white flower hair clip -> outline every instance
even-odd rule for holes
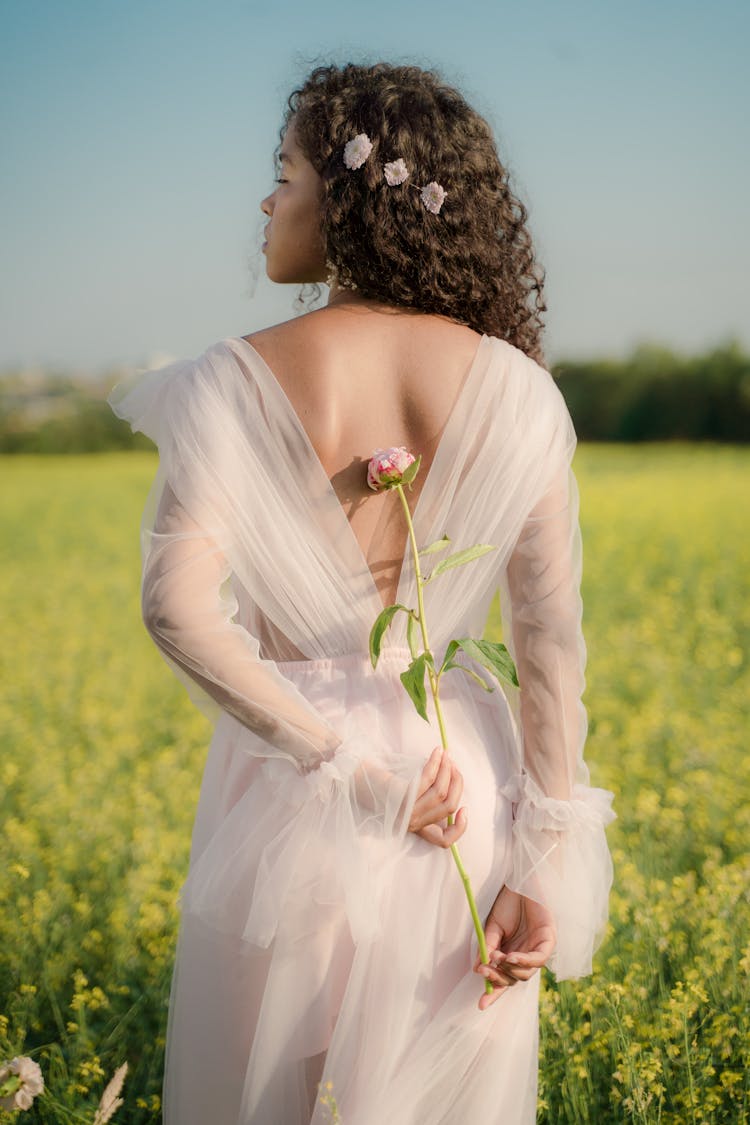
[[[439,212],[446,197],[447,193],[438,182],[433,181],[420,189],[420,195],[425,207],[431,212],[435,214]]]
[[[357,135],[345,145],[343,158],[346,167],[352,170],[358,169],[366,160],[370,154],[373,146],[369,138],[366,134],[362,133]]]
[[[386,163],[384,166],[384,172],[386,180],[389,186],[395,186],[405,182],[409,175],[404,159],[400,158],[393,162]]]
[[[348,169],[355,170],[361,167],[371,154],[373,144],[367,134],[361,133],[352,138],[344,147],[343,157],[344,163]],[[409,184],[419,190],[421,200],[426,209],[434,214],[438,214],[448,193],[439,183],[432,181],[424,186]],[[384,174],[387,184],[392,187],[403,184],[409,177],[410,173],[403,158],[399,158],[384,165]]]

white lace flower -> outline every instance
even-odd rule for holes
[[[346,167],[352,170],[358,169],[366,160],[370,154],[373,146],[369,138],[366,134],[362,133],[357,135],[345,145],[343,157]]]
[[[30,1108],[35,1097],[44,1090],[44,1081],[40,1067],[35,1061],[26,1056],[18,1056],[0,1066],[0,1086],[4,1094],[0,1098],[0,1108],[9,1111],[17,1109],[26,1110]]]
[[[436,182],[432,181],[421,189],[420,196],[427,210],[435,214],[439,213],[447,194],[441,185]]]
[[[384,164],[384,171],[386,180],[389,186],[395,186],[404,182],[410,175],[403,158],[399,158],[395,161]]]

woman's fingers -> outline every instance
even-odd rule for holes
[[[493,985],[493,993],[483,993],[478,1004],[479,1010],[484,1010],[499,998],[509,988],[517,983],[529,980],[538,971],[540,966],[521,967],[520,965],[511,965],[502,960],[498,965],[491,960],[490,964],[475,963],[475,971]]]
[[[428,759],[423,769],[419,788],[418,797],[421,797],[425,792],[431,788],[438,774],[444,755],[443,747],[436,747]]]
[[[496,987],[510,987],[517,983],[517,978],[511,974],[504,972],[498,967],[492,965],[482,964],[477,971],[479,975],[488,980]]]
[[[496,899],[485,927],[488,964],[481,964],[478,954],[473,969],[493,985],[493,992],[482,996],[477,1004],[483,1010],[516,983],[529,981],[548,960],[554,948],[556,938],[553,920],[547,909],[532,899],[521,896],[504,887]]]
[[[420,784],[421,788],[413,807],[408,829],[433,845],[448,848],[462,836],[467,826],[467,817],[465,808],[457,811],[463,791],[463,777],[447,751],[437,746],[423,768]],[[456,812],[453,825],[441,823]]]
[[[454,813],[458,808],[463,790],[463,777],[453,762],[448,761],[449,770],[447,777],[438,788],[437,781],[435,787],[436,791],[435,796],[437,803],[432,809],[434,820],[441,820]]]
[[[500,954],[504,967],[507,971],[522,972],[527,971],[531,974],[545,964],[551,951],[546,941],[541,947],[528,951],[514,951],[508,954]]]
[[[429,821],[427,815],[444,800],[450,787],[452,770],[453,766],[450,758],[440,747],[433,753],[423,771],[420,786],[412,815],[412,822],[418,826]]]
[[[488,962],[494,966],[497,966],[497,948],[491,942],[485,933],[485,941],[487,946],[488,956]],[[473,971],[478,972],[484,962],[482,962],[478,951],[473,967]]]
[[[480,1010],[484,1010],[510,987],[519,982],[528,981],[547,961],[549,953],[545,945],[531,952],[522,952],[518,951],[506,954],[496,949],[489,953],[489,964],[481,963],[478,956],[473,970],[493,985],[493,993],[483,994],[478,1003]]]
[[[462,808],[457,813],[453,825],[442,826],[438,824],[429,824],[418,830],[417,834],[431,844],[445,848],[451,847],[464,833],[468,823],[466,809]]]
[[[434,781],[428,790],[417,797],[412,812],[408,830],[419,833],[425,826],[438,823],[456,811],[463,791],[463,776],[447,754],[445,754]]]
[[[497,971],[500,972],[503,978],[511,983],[529,980],[535,973],[539,971],[539,967],[529,968],[523,968],[507,966],[497,966]]]

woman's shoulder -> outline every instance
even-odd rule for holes
[[[315,322],[310,320],[311,313],[250,332],[240,338],[247,343],[265,360],[272,370],[307,358],[308,362],[320,349],[322,341],[320,331],[315,331]]]
[[[501,361],[505,367],[512,368],[519,377],[544,384],[548,382],[554,383],[554,379],[547,367],[512,343],[505,338],[489,334],[488,338],[492,343],[499,361]]]
[[[392,365],[403,368],[423,364],[439,369],[448,366],[460,367],[471,361],[483,334],[447,318],[418,313],[408,309],[388,310],[345,306],[336,308],[326,307],[248,334],[242,337],[266,359],[288,367],[318,367],[334,371],[351,366],[353,356],[359,369],[373,364]]]
[[[496,367],[495,378],[492,383],[496,391],[495,403],[497,408],[528,434],[529,438],[554,435],[568,445],[575,442],[575,435],[567,404],[557,383],[548,368],[506,340],[491,336]]]
[[[565,411],[564,400],[549,370],[507,340],[442,317],[402,310],[386,311],[349,306],[320,309],[248,334],[243,338],[257,352],[287,391],[300,387],[301,395],[331,392],[354,379],[365,395],[376,385],[381,395],[403,395],[415,402],[429,400],[438,418],[455,398],[467,372],[480,366],[507,406],[510,396],[520,412],[537,411],[559,415]]]
[[[532,395],[536,394],[559,405],[562,397],[550,370],[505,339],[438,316],[379,313],[369,316],[342,310],[321,309],[247,334],[240,338],[250,345],[275,373],[288,373],[291,382],[295,371],[335,374],[339,370],[346,374],[354,360],[358,369],[378,368],[384,375],[389,366],[405,371],[422,369],[434,373],[433,387],[455,371],[458,378],[480,354],[480,347],[484,343],[489,361],[503,380]]]
[[[506,340],[491,335],[496,354],[504,367],[520,385],[525,385],[529,391],[539,393],[558,402],[562,397],[554,377],[549,369],[528,354]]]

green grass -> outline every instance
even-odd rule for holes
[[[590,715],[589,759],[593,783],[615,790],[618,818],[609,832],[616,868],[610,928],[592,979],[556,986],[548,977],[543,990],[540,1122],[742,1122],[748,1120],[750,927],[750,756],[746,754],[750,546],[741,514],[747,491],[750,452],[736,448],[683,446],[581,447],[575,461],[581,488],[584,549],[584,620],[589,656],[586,700]],[[2,476],[0,715],[3,762],[2,908],[0,912],[0,1059],[31,1052],[41,1063],[52,1098],[39,1098],[24,1120],[52,1123],[91,1121],[104,1084],[126,1058],[125,1101],[116,1122],[158,1122],[166,1008],[177,921],[176,896],[187,870],[190,834],[210,729],[161,659],[140,623],[138,523],[157,458],[141,452],[71,457],[8,457],[0,460]]]

